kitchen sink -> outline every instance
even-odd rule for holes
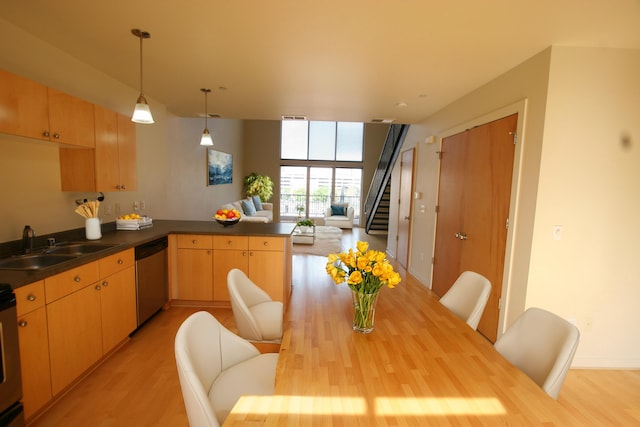
[[[37,270],[53,266],[60,263],[76,258],[76,255],[62,254],[36,254],[32,255],[27,255],[8,258],[0,260],[0,269],[23,270]]]
[[[114,246],[114,245],[99,243],[87,243],[81,242],[79,243],[68,243],[57,246],[48,250],[48,254],[54,255],[61,254],[65,254],[77,256],[88,254],[100,251]]]

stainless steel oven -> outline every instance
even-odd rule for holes
[[[19,427],[24,426],[24,417],[20,400],[22,396],[18,334],[15,296],[10,285],[0,284],[0,426]]]

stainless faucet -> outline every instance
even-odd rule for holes
[[[29,254],[33,252],[34,248],[35,239],[36,235],[34,230],[28,225],[24,227],[22,239],[22,244],[25,254]]]

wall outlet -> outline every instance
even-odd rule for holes
[[[133,209],[134,211],[138,211],[140,208],[139,202],[138,201],[134,201],[133,204]]]
[[[145,210],[146,208],[146,202],[143,200],[141,200],[140,203],[140,210]]]

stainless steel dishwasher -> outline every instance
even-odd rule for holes
[[[142,324],[155,314],[160,311],[168,299],[168,282],[167,255],[168,239],[165,237],[135,247],[136,280],[137,300],[137,321],[139,327]]]

